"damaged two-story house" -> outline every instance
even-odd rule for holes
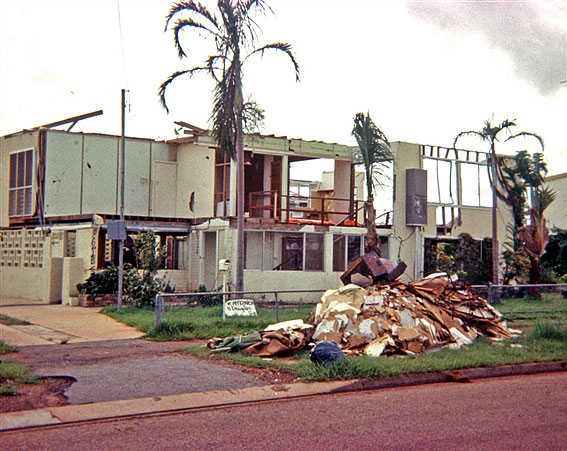
[[[109,239],[108,224],[120,216],[121,137],[56,129],[89,116],[85,115],[0,137],[1,175],[0,225],[2,234],[0,261],[0,281],[3,296],[42,300],[47,303],[76,303],[76,284],[86,279],[91,272],[118,262],[116,242]],[[340,285],[340,276],[350,261],[363,253],[365,231],[363,174],[357,171],[356,147],[257,134],[245,136],[245,248],[244,286],[246,290],[328,289]],[[197,289],[201,284],[212,290],[222,284],[219,260],[236,261],[236,164],[218,150],[208,131],[180,122],[185,134],[168,142],[128,137],[124,140],[125,179],[124,212],[128,235],[152,229],[167,248],[167,257],[161,274],[178,293]],[[486,169],[485,153],[398,142],[391,144],[394,155],[390,195],[375,200],[391,207],[378,225],[383,257],[407,262],[406,278],[424,276],[424,252],[427,243],[457,239],[464,232],[481,241],[491,235],[491,200]],[[310,162],[315,169],[325,159],[331,168],[319,182],[293,179],[294,165]],[[509,213],[500,208],[500,233],[503,238]],[[228,270],[229,288],[234,280],[234,264]]]

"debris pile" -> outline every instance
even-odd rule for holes
[[[475,295],[459,282],[454,283],[444,274],[435,274],[410,283],[394,281],[386,285],[375,285],[363,288],[351,283],[337,290],[329,290],[323,296],[309,321],[316,326],[313,336],[315,342],[332,341],[338,344],[350,355],[367,355],[374,356],[400,354],[409,355],[446,346],[458,347],[471,343],[480,335],[498,339],[510,338],[511,334],[502,323],[501,315],[483,299]]]
[[[346,285],[336,290],[328,290],[323,296],[306,324],[300,319],[271,325],[263,331],[235,337],[210,340],[209,346],[214,352],[239,350],[243,352],[263,357],[278,355],[288,355],[304,349],[309,345],[327,343],[319,350],[322,356],[335,356],[335,343],[341,354],[378,356],[397,355],[411,355],[448,346],[457,348],[472,343],[478,336],[484,336],[497,340],[511,338],[511,331],[504,326],[500,313],[484,300],[473,293],[460,281],[453,281],[444,273],[435,274],[406,284],[398,279],[407,266],[403,263],[397,264],[379,257],[374,251],[358,258],[340,278]],[[311,356],[314,361],[319,359],[317,352]]]

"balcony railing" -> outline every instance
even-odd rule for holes
[[[362,226],[365,221],[364,201],[351,199],[319,196],[282,195],[275,191],[249,192],[248,213],[250,218],[258,218],[275,219],[282,222],[291,223],[291,222],[351,226]]]

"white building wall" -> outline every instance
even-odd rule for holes
[[[545,212],[544,215],[548,222],[548,226],[550,230],[555,227],[565,230],[567,229],[567,173],[554,176],[548,177],[545,184],[554,191],[556,196],[554,201]]]
[[[178,188],[176,216],[184,218],[201,218],[214,217],[213,205],[214,199],[215,149],[207,146],[201,146],[194,144],[185,144],[180,146],[177,152],[177,160],[178,164],[177,175],[177,184]],[[189,209],[191,198],[193,198],[192,211]]]

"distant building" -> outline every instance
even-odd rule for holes
[[[562,174],[553,175],[546,178],[545,179],[546,186],[550,188],[554,191],[556,196],[554,202],[546,210],[544,214],[547,220],[549,229],[557,228],[567,230],[567,173],[560,173]]]

